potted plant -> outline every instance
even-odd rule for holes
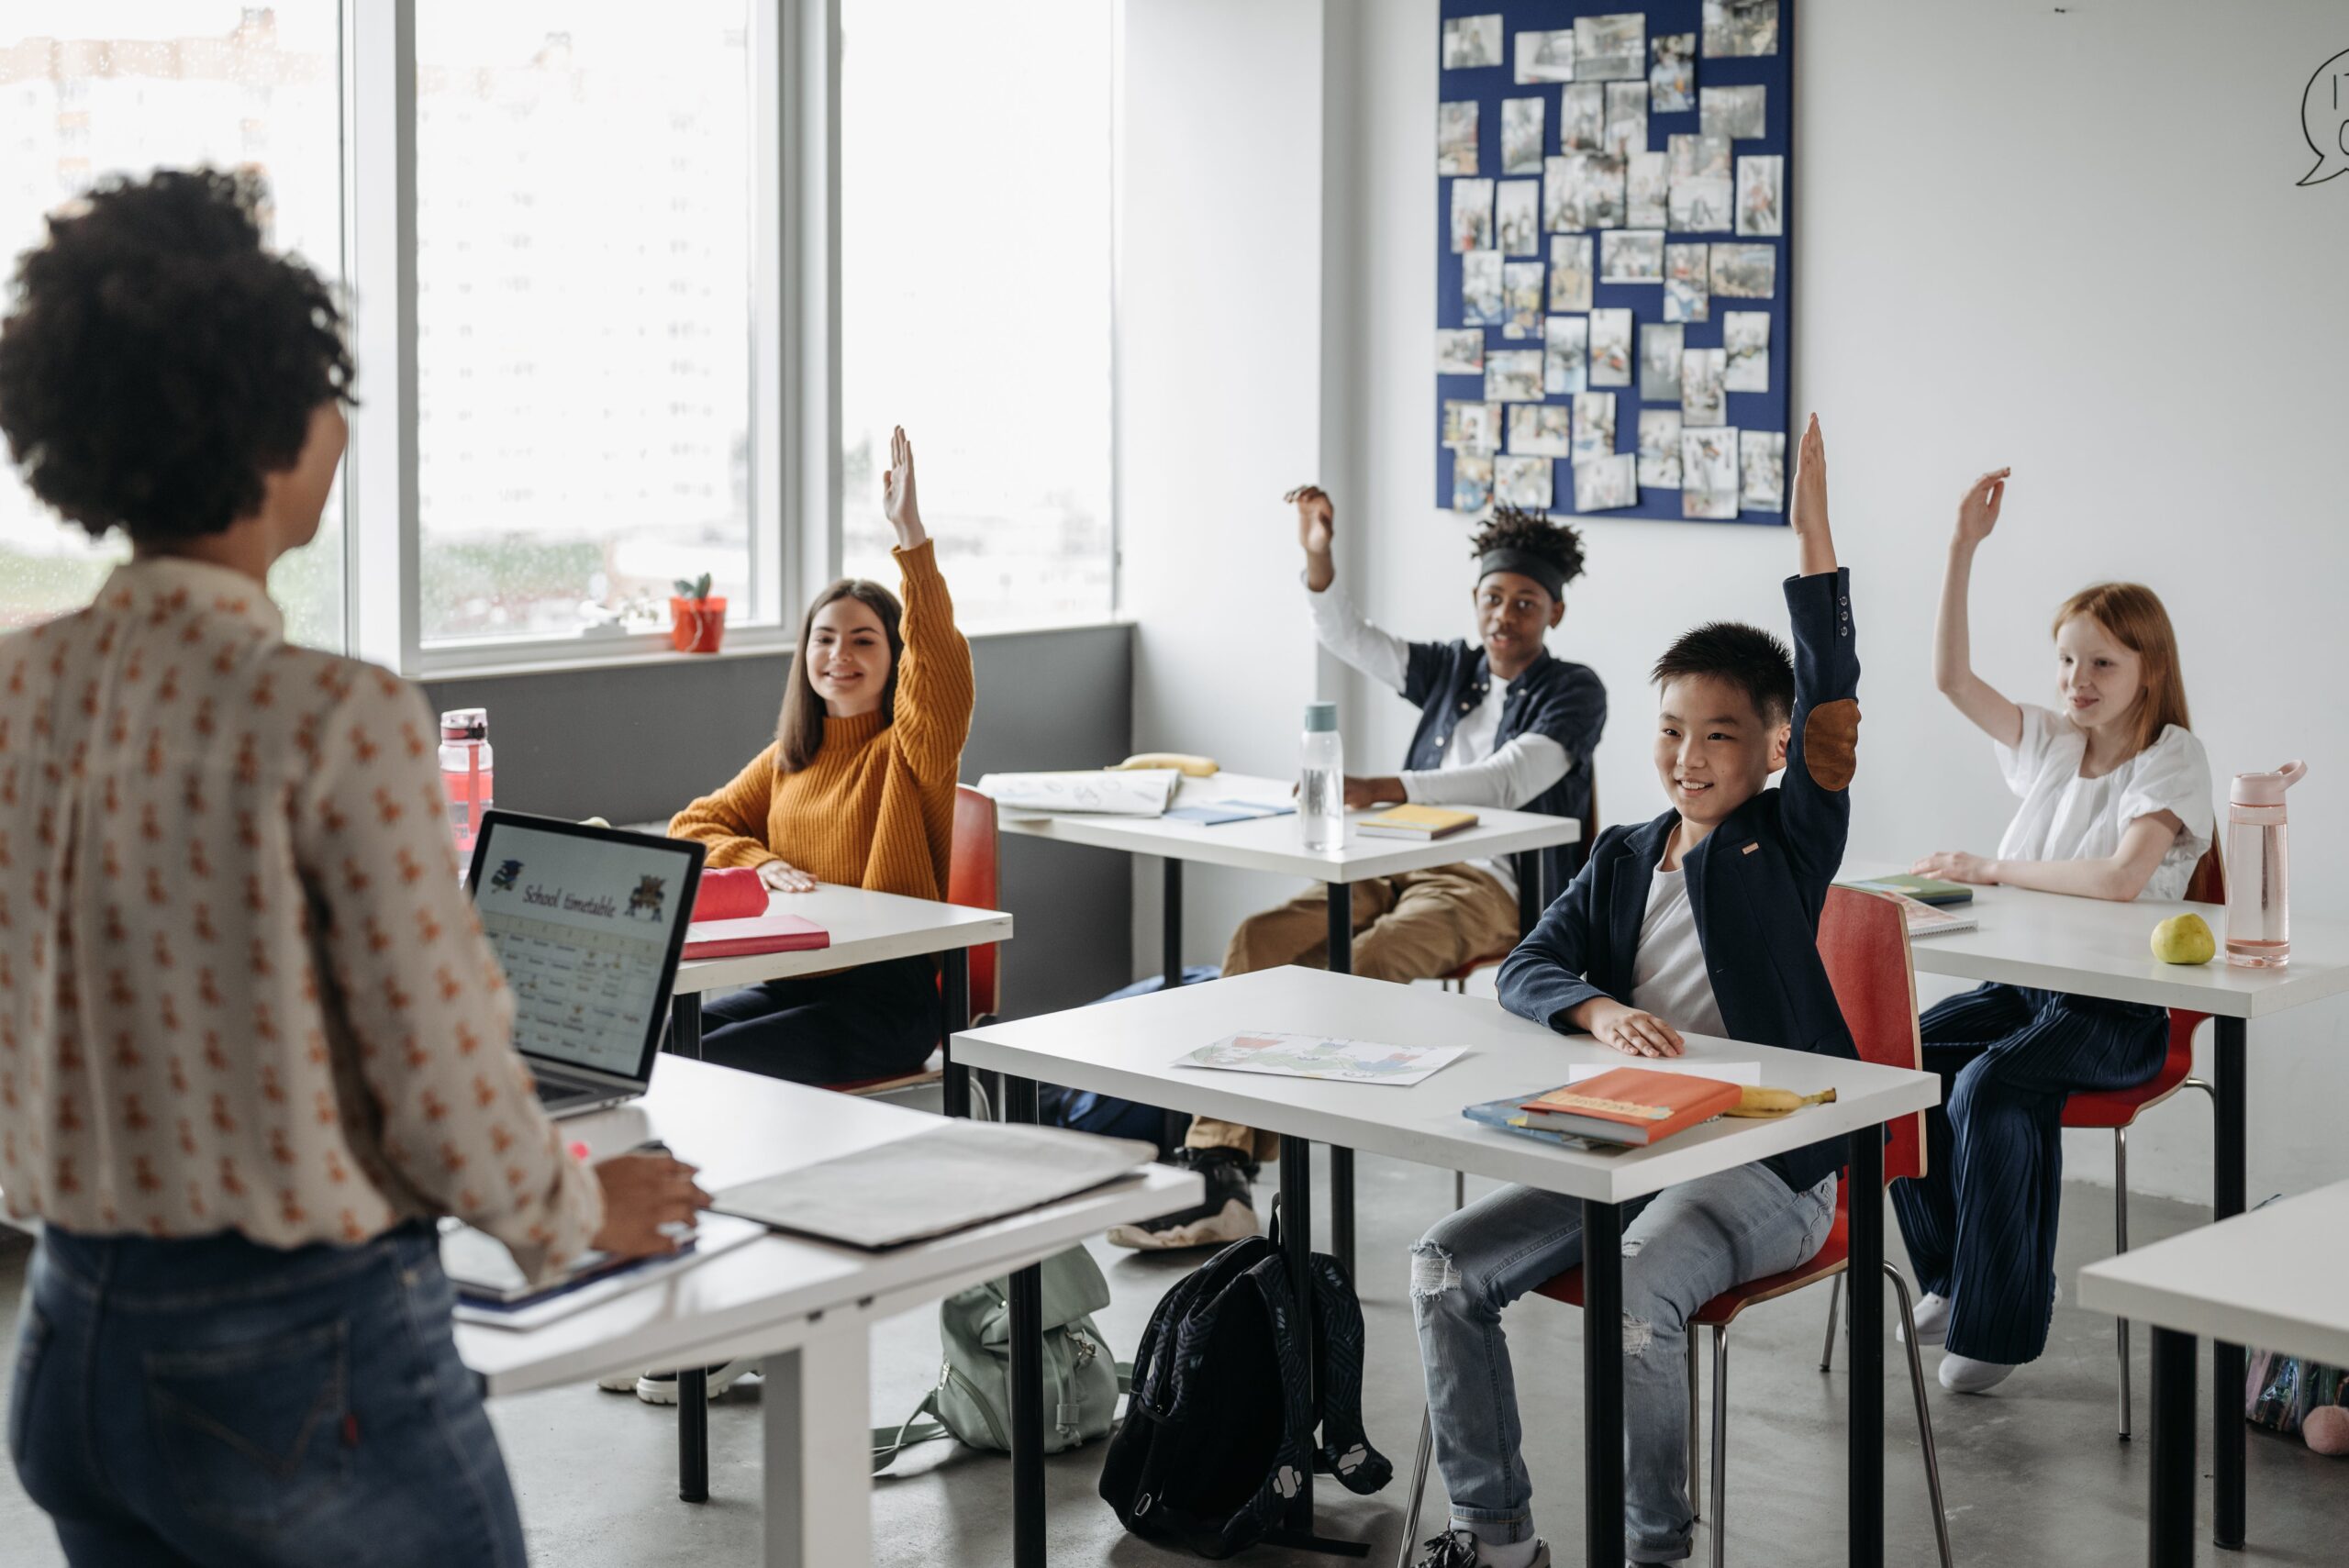
[[[675,580],[676,594],[670,598],[673,648],[681,652],[716,653],[720,649],[728,600],[709,595],[712,576],[705,572],[697,580]]]

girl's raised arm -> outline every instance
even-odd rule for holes
[[[2022,738],[2023,719],[2020,706],[1977,675],[1971,667],[1968,604],[1971,568],[1975,552],[1997,525],[2009,468],[1981,475],[1962,498],[1945,573],[1936,628],[1934,672],[1936,686],[1962,713],[1999,744],[2012,748]]]

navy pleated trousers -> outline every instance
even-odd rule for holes
[[[2032,1361],[2043,1351],[2052,1311],[2061,1176],[2060,1118],[2070,1091],[2127,1088],[2154,1076],[2166,1055],[2166,1013],[2155,1007],[1990,984],[1937,1004],[1920,1018],[1924,1066],[1942,1077],[1943,1103],[1927,1113],[1927,1174],[1891,1185],[1897,1215],[1920,1288],[1952,1303],[1944,1347],[1960,1355],[2009,1365]]]

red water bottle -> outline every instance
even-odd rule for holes
[[[470,863],[483,815],[493,805],[493,752],[487,738],[486,709],[470,708],[444,712],[440,717],[441,745],[438,756],[448,804],[450,823],[462,863]]]

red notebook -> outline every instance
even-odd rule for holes
[[[688,929],[683,957],[686,960],[701,960],[828,948],[829,930],[803,917],[781,913],[763,916],[693,923]]]
[[[1661,1073],[1624,1066],[1573,1085],[1557,1088],[1520,1106],[1525,1127],[1567,1133],[1604,1142],[1649,1146],[1738,1106],[1743,1094],[1736,1084],[1689,1074]]]

